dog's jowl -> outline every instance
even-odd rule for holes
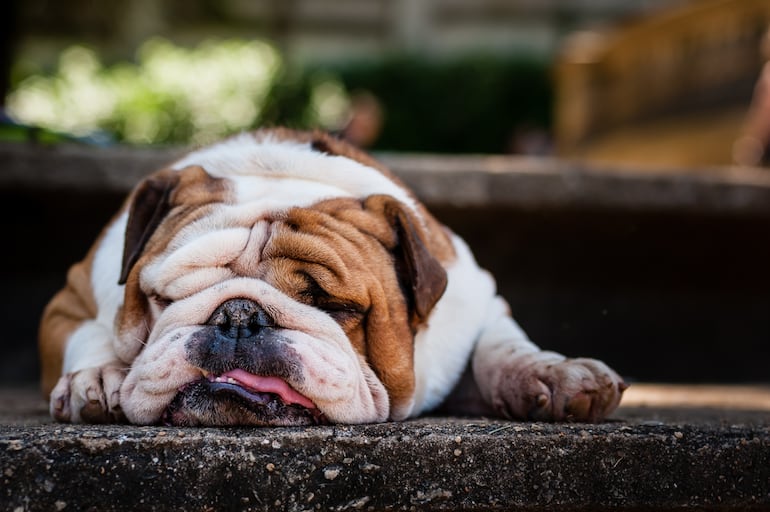
[[[361,423],[400,420],[422,414],[460,395],[477,397],[474,403],[454,403],[453,411],[526,419],[600,421],[618,406],[625,386],[621,378],[600,360],[571,358],[538,349],[515,323],[490,274],[478,267],[466,243],[433,218],[399,180],[369,156],[325,134],[268,130],[244,134],[192,153],[141,181],[84,258],[70,269],[65,287],[53,298],[44,313],[39,334],[44,392],[50,396],[50,413],[59,421],[189,425],[310,425],[320,423]]]

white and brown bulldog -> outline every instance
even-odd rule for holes
[[[465,243],[434,219],[397,178],[362,152],[324,134],[269,130],[240,135],[192,153],[141,182],[83,260],[70,269],[66,285],[46,308],[40,330],[43,390],[50,395],[50,413],[59,421],[187,425],[305,425],[327,422],[352,424],[406,419],[446,404],[456,413],[491,414],[520,419],[598,421],[616,409],[625,386],[621,378],[603,363],[592,359],[571,359],[538,349],[515,323],[490,274],[478,267]]]

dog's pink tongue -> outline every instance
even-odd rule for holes
[[[241,369],[234,369],[222,375],[221,378],[231,378],[240,383],[245,387],[260,392],[274,393],[281,397],[284,403],[289,404],[298,404],[309,409],[316,408],[315,404],[309,399],[292,388],[282,379],[275,377],[258,376],[247,372]]]

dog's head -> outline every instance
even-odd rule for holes
[[[121,281],[125,283],[124,300],[116,320],[118,355],[131,366],[121,391],[121,404],[129,420],[138,423],[163,422],[180,425],[299,425],[323,422],[360,423],[404,418],[410,411],[414,392],[413,337],[445,290],[446,274],[437,257],[441,235],[428,228],[420,208],[390,194],[350,192],[369,188],[345,186],[352,180],[369,180],[368,175],[346,175],[365,165],[340,155],[329,155],[332,141],[324,139],[322,149],[309,143],[302,151],[313,154],[313,159],[289,157],[300,148],[284,147],[286,155],[265,157],[266,162],[239,161],[240,168],[223,172],[225,165],[208,153],[180,169],[164,170],[146,179],[131,196],[126,230]],[[331,181],[314,170],[292,168],[314,160],[333,169]],[[274,166],[286,166],[276,174]]]

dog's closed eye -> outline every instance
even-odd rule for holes
[[[320,303],[319,302],[318,307],[327,313],[338,322],[340,323],[353,320],[360,320],[366,314],[366,310],[360,306],[360,305],[348,302],[338,302],[331,299]]]
[[[348,301],[338,299],[324,289],[310,273],[302,272],[306,285],[300,295],[300,300],[306,303],[324,311],[337,321],[342,322],[361,318],[366,314],[366,309],[358,304]]]
[[[152,303],[156,304],[160,309],[164,309],[171,305],[173,301],[169,298],[163,297],[157,294],[154,294],[149,297]]]
[[[167,307],[171,305],[173,301],[169,298],[163,297],[157,294],[150,294],[148,297],[149,301],[150,309],[153,318],[157,319],[160,315]]]

